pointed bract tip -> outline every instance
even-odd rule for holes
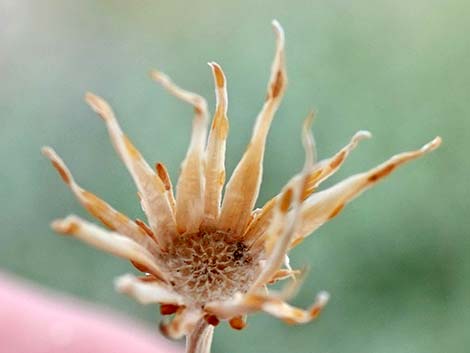
[[[329,293],[325,291],[321,291],[321,292],[317,294],[317,296],[316,300],[319,305],[323,306],[327,304],[330,298],[330,294]]]
[[[43,155],[49,158],[50,160],[50,157],[54,154],[54,150],[49,146],[43,146],[42,148],[41,146],[41,151],[42,155]]]
[[[124,293],[128,290],[130,285],[132,281],[133,276],[129,274],[126,274],[119,277],[114,280],[114,284],[115,290],[119,292]]]
[[[86,92],[84,97],[86,102],[91,105],[96,104],[100,99],[101,98],[91,92]]]
[[[50,227],[55,231],[60,232],[61,228],[62,230],[63,223],[63,219],[55,219],[57,220],[53,220],[50,224]]]
[[[353,139],[359,141],[359,140],[368,139],[372,138],[372,133],[366,130],[360,130],[354,135]]]
[[[160,72],[157,70],[153,69],[149,71],[149,76],[154,79],[160,75]]]
[[[162,72],[154,69],[150,71],[150,77],[154,80],[158,82],[167,82],[169,81],[169,77]]]
[[[313,123],[315,115],[313,109],[305,119],[303,124],[302,135],[302,143],[304,148],[305,154],[305,160],[304,169],[307,170],[314,164],[315,156],[315,143],[312,131],[311,132],[311,127]]]
[[[273,19],[271,22],[271,23],[273,27],[276,31],[281,32],[283,31],[283,29],[281,25],[277,19]]]
[[[303,126],[304,130],[309,131],[311,128],[315,119],[316,115],[315,111],[312,109],[308,114],[304,120],[304,122]]]
[[[426,152],[430,152],[436,149],[440,146],[442,142],[442,138],[439,136],[437,136],[430,142],[422,147],[422,150]]]
[[[218,88],[223,88],[225,85],[225,76],[223,71],[219,64],[215,62],[212,62],[208,64],[211,66],[216,84]]]
[[[221,70],[221,66],[216,62],[214,61],[212,61],[208,63],[210,67],[211,66],[213,68],[219,68],[217,69]]]
[[[279,22],[275,19],[273,19],[271,23],[275,32],[277,38],[281,47],[282,46],[284,45],[284,31],[282,27]]]
[[[69,216],[64,219],[57,219],[51,222],[51,228],[55,231],[62,234],[71,234],[75,233],[78,229],[79,226],[77,222],[77,217],[75,216]]]
[[[50,147],[46,146],[45,146],[41,148],[41,151],[44,156],[49,159],[53,166],[59,174],[62,179],[66,184],[70,185],[75,183],[72,176],[70,172],[65,164],[55,151]]]
[[[101,118],[106,119],[109,115],[111,113],[111,109],[107,102],[105,100],[98,96],[90,92],[86,92],[85,96],[85,100],[89,105]]]

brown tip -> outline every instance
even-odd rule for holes
[[[241,330],[246,327],[246,322],[243,318],[242,316],[236,316],[238,317],[231,318],[229,321],[230,326],[234,329],[237,330]]]
[[[144,273],[150,273],[152,272],[147,266],[143,265],[138,262],[134,261],[131,260],[132,265],[138,270]]]
[[[331,219],[337,216],[342,210],[345,206],[344,204],[339,204],[341,205],[337,206],[329,216],[328,219]]]
[[[220,66],[220,65],[215,62],[212,62],[208,64],[212,67],[215,80],[216,84],[218,88],[224,88],[225,84],[225,76]]]
[[[51,161],[54,167],[58,172],[62,179],[66,184],[70,184],[70,180],[71,182],[69,175],[61,168],[60,164],[59,164],[55,161]]]
[[[78,231],[79,227],[79,225],[74,221],[67,219],[60,219],[52,222],[51,225],[52,229],[57,232],[65,235],[69,235],[74,234]]]
[[[166,190],[170,190],[171,188],[171,181],[170,181],[168,172],[165,166],[161,163],[157,163],[155,167],[155,168],[160,179],[163,183]]]
[[[169,325],[163,322],[160,322],[159,326],[159,330],[165,337],[169,337],[170,339]]]
[[[336,158],[335,157],[331,163],[330,162],[330,166],[333,170],[334,169],[340,165],[344,160],[346,156],[346,151],[343,150],[343,151],[338,154]]]
[[[315,307],[311,309],[310,314],[312,318],[313,318],[317,317],[320,313],[322,308],[320,307]]]
[[[178,305],[170,304],[161,304],[160,307],[160,313],[163,315],[170,315],[175,313],[178,311],[179,307]]]
[[[152,230],[146,224],[146,223],[139,219],[135,219],[135,223],[149,236],[153,238],[154,238],[154,234]]]
[[[442,138],[439,136],[437,136],[429,143],[427,145],[423,146],[423,150],[429,151],[429,152],[434,150],[438,148],[441,144],[442,142]]]
[[[67,171],[65,166],[64,166],[62,161],[52,148],[46,146],[41,149],[43,155],[47,157],[49,159],[53,166],[57,171],[62,179],[66,184],[70,184],[71,180],[71,176],[69,172]]]
[[[286,213],[288,210],[292,202],[293,195],[293,191],[290,187],[286,192],[284,192],[280,201],[280,210],[282,213]]]
[[[284,86],[284,78],[283,74],[281,70],[278,70],[276,74],[276,78],[271,87],[271,95],[272,99],[274,99],[279,96]]]
[[[204,318],[208,324],[209,324],[213,326],[217,326],[220,322],[220,320],[214,315],[206,315]]]
[[[384,168],[369,176],[368,181],[371,182],[375,182],[389,175],[397,166],[396,164],[389,164]]]
[[[142,282],[158,282],[159,280],[156,276],[146,273],[148,274],[146,274],[142,276],[136,277]]]

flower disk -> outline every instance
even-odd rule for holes
[[[218,231],[214,233],[208,233],[184,234],[177,238],[169,248],[167,252],[161,255],[162,265],[166,267],[174,290],[186,298],[188,302],[193,302],[201,305],[208,301],[229,299],[237,292],[246,292],[254,281],[258,268],[258,254],[254,254],[241,242],[226,233]]]

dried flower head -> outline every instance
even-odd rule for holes
[[[294,293],[300,272],[290,269],[287,253],[323,224],[338,215],[347,203],[388,175],[399,166],[437,148],[442,140],[438,137],[418,150],[396,155],[373,169],[353,176],[323,191],[314,192],[322,181],[337,171],[360,141],[371,136],[368,131],[360,131],[335,155],[319,162],[314,161],[314,144],[310,130],[313,114],[306,119],[302,135],[306,158],[303,169],[288,182],[281,191],[260,209],[254,209],[261,181],[263,157],[266,139],[271,122],[285,92],[287,80],[284,53],[284,34],[280,24],[272,21],[276,39],[276,49],[265,101],[256,121],[251,141],[226,186],[223,199],[222,192],[225,180],[224,158],[228,129],[226,79],[221,67],[214,62],[210,63],[215,81],[217,104],[207,143],[208,113],[206,101],[202,97],[179,88],[165,75],[156,71],[151,72],[152,78],[177,97],[194,106],[195,115],[190,145],[181,169],[175,196],[168,172],[161,162],[153,170],[121,129],[109,105],[98,96],[88,93],[85,100],[105,123],[114,146],[135,182],[143,210],[147,216],[148,224],[138,219],[133,221],[93,194],[79,186],[60,157],[51,148],[45,147],[43,151],[81,204],[110,230],[106,230],[74,216],[52,222],[53,229],[60,233],[74,236],[95,247],[131,261],[134,266],[144,274],[140,277],[128,274],[116,279],[116,288],[143,303],[160,303],[162,315],[174,315],[172,319],[161,323],[161,331],[173,338],[188,336],[187,352],[209,352],[213,326],[226,319],[234,329],[243,329],[247,313],[262,310],[289,323],[305,323],[317,317],[328,300],[328,293],[320,292],[310,308],[302,310],[284,302]],[[279,293],[268,289],[266,285],[291,277],[291,284]]]

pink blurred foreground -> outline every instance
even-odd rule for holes
[[[104,352],[115,353],[179,353],[183,351],[161,338],[157,333],[146,330],[135,323],[129,322],[119,316],[104,312],[76,301],[52,294],[45,290],[37,288],[30,284],[21,282],[8,275],[0,273],[0,353],[99,353]]]

